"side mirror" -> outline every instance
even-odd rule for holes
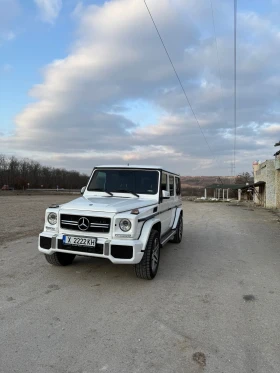
[[[162,198],[165,199],[169,199],[170,197],[170,192],[165,190],[162,190]]]
[[[83,188],[82,186],[81,193],[82,194],[85,192],[86,188],[86,186],[84,186]]]

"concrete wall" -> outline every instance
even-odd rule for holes
[[[280,168],[278,169],[276,169],[275,176],[275,183],[276,199],[276,208],[279,208],[280,210]],[[279,156],[279,160],[280,162],[280,158]]]
[[[266,187],[266,206],[264,207],[271,208],[276,208],[276,199],[275,180],[275,172],[276,174],[275,165],[275,161],[273,160],[268,160],[270,161],[266,161],[267,167],[266,165],[267,170],[266,172],[267,176]]]
[[[265,187],[258,187],[259,195],[255,195],[254,200],[257,203],[265,207],[270,208],[274,208],[279,207],[280,201],[280,195],[279,197],[280,189],[280,181],[279,170],[276,170],[275,165],[275,160],[268,160],[260,164],[253,166],[254,170],[254,183],[261,181],[266,182]]]

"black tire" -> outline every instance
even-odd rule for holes
[[[178,221],[176,229],[176,232],[172,240],[170,241],[173,243],[180,243],[182,241],[183,229],[183,218],[182,214],[181,214]]]
[[[137,277],[148,280],[152,280],[156,275],[158,270],[160,257],[160,241],[159,232],[155,230],[152,230],[149,237],[141,262],[135,265],[135,272]]]
[[[74,254],[69,254],[58,252],[55,253],[51,255],[49,255],[45,254],[45,259],[46,257],[47,262],[55,266],[66,266],[72,264],[73,261],[76,255]]]

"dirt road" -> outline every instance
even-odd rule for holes
[[[76,198],[76,196],[70,195],[8,195],[8,196],[3,193],[0,196],[0,245],[5,242],[14,240],[18,238],[31,236],[39,233],[43,229],[44,221],[44,212],[47,207],[54,203],[64,203]]]
[[[258,209],[254,211],[245,207],[235,207],[222,204],[210,204],[186,202],[184,206],[185,222],[184,240],[180,245],[168,244],[162,251],[160,268],[155,281],[146,281],[135,278],[132,266],[116,266],[105,260],[77,258],[72,266],[60,268],[50,266],[37,250],[37,237],[27,237],[0,245],[0,372],[73,373],[94,373],[98,372],[119,373],[211,373],[278,373],[280,365],[280,335],[279,320],[280,298],[280,224],[270,212]],[[26,217],[27,221],[33,219],[33,209]],[[14,224],[21,224],[15,217]]]

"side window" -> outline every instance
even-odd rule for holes
[[[162,174],[161,189],[162,190],[168,190],[167,187],[167,174],[163,173]]]
[[[176,191],[176,195],[180,195],[181,193],[181,187],[180,178],[176,177],[175,180]]]
[[[169,186],[170,196],[174,196],[174,176],[169,175]]]

